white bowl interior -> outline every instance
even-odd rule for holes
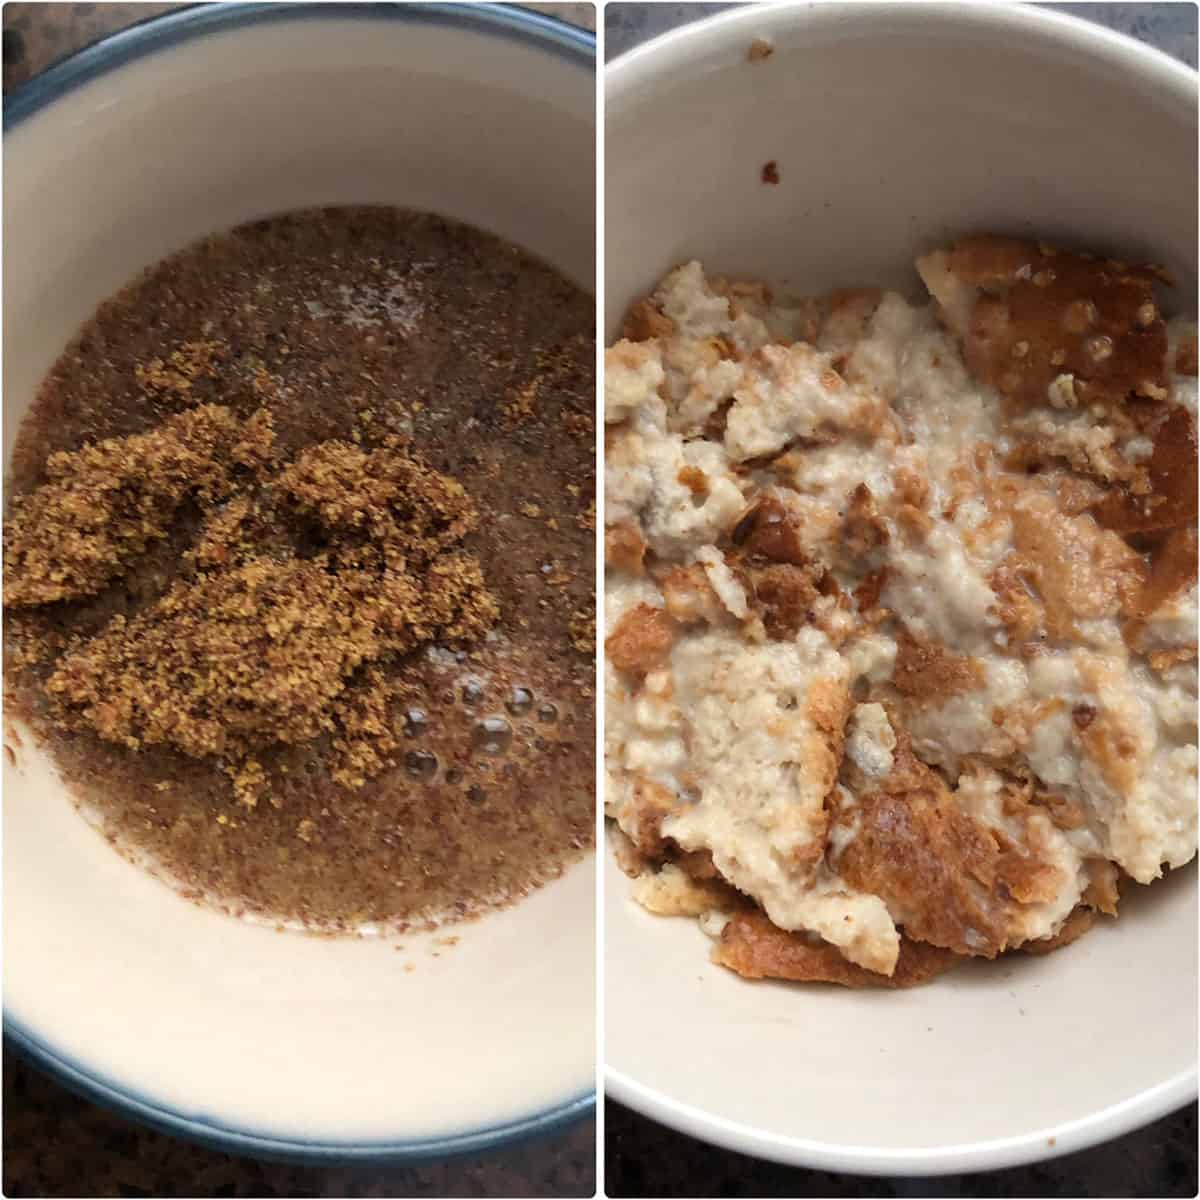
[[[1083,24],[1014,6],[843,4],[744,8],[641,47],[609,67],[606,105],[606,325],[613,336],[627,307],[673,265],[697,256],[715,272],[767,280],[800,293],[881,282],[918,295],[912,256],[963,231],[1023,233],[1168,264],[1179,280],[1174,307],[1193,310],[1196,283],[1197,139],[1195,76],[1163,57]],[[651,917],[631,903],[628,883],[610,863],[606,869],[606,1049],[611,1094],[693,1134],[768,1157],[847,1170],[920,1173],[1002,1165],[1077,1148],[1145,1121],[1194,1095],[1196,1043],[1196,879],[1194,867],[1132,898],[1122,918],[1059,954],[967,969],[911,993],[851,993],[840,989],[743,982],[707,962],[706,940],[692,922]],[[774,44],[772,57],[752,64],[746,51],[758,35]],[[780,184],[763,185],[761,167],[777,161]]]
[[[1025,233],[1067,245],[1093,243],[1135,259],[1170,262],[1179,277],[1178,297],[1193,297],[1196,286],[1196,97],[1186,67],[1093,26],[1016,6],[835,3],[792,8],[765,4],[671,33],[610,64],[606,77],[606,323],[613,334],[628,304],[677,263],[697,256],[721,270],[813,292],[861,283],[915,289],[914,255],[965,231]],[[756,36],[767,36],[776,48],[771,58],[752,64],[745,54]],[[761,167],[774,159],[782,181],[774,187],[761,182]]]
[[[50,763],[21,730],[8,728],[4,776],[5,1015],[87,1073],[184,1116],[274,1138],[342,1143],[448,1137],[520,1120],[587,1095],[594,1085],[594,864],[591,858],[514,908],[438,934],[355,940],[281,934],[197,908],[116,855],[73,809]],[[438,211],[516,241],[591,290],[594,271],[594,84],[591,69],[559,51],[459,21],[309,18],[272,20],[214,33],[144,56],[69,92],[5,135],[4,440],[6,463],[16,430],[43,373],[95,306],[144,267],[199,236],[269,213],[318,204],[383,203]]]

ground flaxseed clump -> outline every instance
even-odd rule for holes
[[[123,438],[109,438],[75,452],[52,454],[46,464],[47,483],[30,494],[18,497],[6,523],[4,603],[11,606],[39,605],[91,595],[121,573],[124,565],[165,533],[178,506],[190,495],[213,502],[232,489],[236,469],[258,466],[270,449],[270,415],[258,414],[243,423],[228,409],[208,404],[182,414],[145,433]]]
[[[594,593],[592,540],[583,527],[595,478],[592,440],[561,437],[564,422],[589,431],[594,399],[594,304],[579,289],[509,245],[439,218],[381,209],[307,211],[241,227],[169,258],[101,307],[51,370],[16,440],[5,534],[6,682],[10,710],[46,743],[83,807],[121,851],[153,867],[198,901],[318,928],[403,927],[471,916],[517,898],[556,875],[591,843],[593,824],[592,653],[583,636]],[[510,397],[527,390],[537,401],[516,425],[505,411]],[[546,519],[532,539],[524,513],[533,507]]]
[[[402,452],[397,438],[368,455],[341,441],[319,443],[265,483],[315,514],[332,539],[313,559],[240,557],[248,541],[241,535],[255,497],[242,493],[212,517],[191,556],[206,567],[129,620],[119,615],[98,635],[63,657],[45,685],[57,715],[69,722],[84,721],[106,739],[136,750],[147,744],[168,744],[193,757],[224,755],[239,799],[253,806],[267,785],[260,769],[249,768],[256,752],[276,742],[299,743],[333,733],[336,778],[360,783],[388,760],[359,744],[372,733],[351,693],[374,678],[358,669],[381,658],[408,652],[440,635],[458,641],[479,639],[495,622],[500,611],[472,557],[447,552],[477,523],[477,511],[461,486]],[[110,496],[120,487],[133,496],[199,494],[218,500],[213,480],[236,486],[223,464],[238,425],[230,420],[205,445],[180,455],[177,417],[162,432],[108,441],[101,454],[69,456],[85,460],[91,489]],[[56,500],[63,486],[53,481],[32,494],[15,531],[22,545],[40,533],[45,554],[82,587],[86,579],[120,573],[122,549],[106,529],[45,520],[47,491]],[[14,557],[14,595],[38,595],[29,578],[35,556]],[[336,716],[354,714],[350,736]]]

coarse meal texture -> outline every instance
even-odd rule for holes
[[[858,986],[913,986],[972,958],[1058,949],[1117,911],[1121,889],[1181,867],[1196,855],[1197,338],[1193,320],[1163,318],[1155,292],[1163,272],[1005,238],[974,235],[917,260],[928,302],[870,289],[788,301],[758,283],[707,277],[697,261],[678,267],[628,313],[622,338],[606,352],[606,807],[619,860],[641,905],[663,915],[693,915],[715,940],[713,960],[742,975]]]
[[[11,468],[3,558],[8,716],[30,726],[53,754],[84,810],[116,846],[198,900],[261,919],[325,930],[428,927],[511,902],[559,874],[592,844],[594,804],[594,563],[594,303],[583,291],[515,247],[450,220],[392,209],[345,208],[290,213],[207,239],[160,263],[100,308],[52,367],[21,429]]]

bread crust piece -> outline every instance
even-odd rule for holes
[[[1156,401],[1167,398],[1167,338],[1165,324],[1154,302],[1153,286],[1158,276],[1153,269],[1073,254],[1010,238],[979,236],[961,239],[947,252],[929,256],[918,264],[927,285],[941,303],[947,323],[962,338],[966,360],[975,377],[996,387],[1013,411],[1046,404],[1048,389],[1059,379],[1068,377],[1080,408],[1095,405],[1118,409],[1132,396]]]
[[[712,961],[748,979],[774,978],[796,982],[825,982],[847,987],[905,988],[920,985],[944,973],[960,963],[961,957],[947,950],[902,937],[900,951],[893,974],[889,976],[868,970],[845,959],[837,947],[809,935],[784,931],[774,926],[762,912],[735,913],[726,924],[712,953]]]
[[[1042,956],[1069,945],[1080,938],[1093,927],[1097,919],[1096,910],[1086,906],[1078,906],[1070,914],[1057,933],[1050,937],[1026,942],[1020,948],[1021,952],[1033,956]]]
[[[1125,487],[1110,490],[1094,509],[1096,519],[1102,526],[1123,533],[1145,532],[1175,528],[1195,521],[1197,516],[1197,430],[1191,415],[1183,407],[1175,407],[1155,434],[1152,455],[1148,464],[1149,494],[1137,495]]]
[[[961,954],[994,958],[1009,946],[1012,917],[1020,903],[1034,903],[1055,893],[1061,878],[1057,868],[1021,846],[1006,844],[999,835],[962,810],[942,778],[913,755],[906,736],[900,735],[894,757],[896,767],[876,788],[859,795],[852,814],[858,829],[838,859],[838,872],[853,888],[880,896],[897,922],[910,936]]]

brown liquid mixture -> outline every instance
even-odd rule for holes
[[[314,928],[407,927],[469,917],[525,895],[593,844],[594,306],[589,296],[515,247],[452,221],[394,210],[354,208],[291,213],[208,239],[161,263],[101,308],[51,370],[21,431],[12,466],[6,545],[6,680],[10,706],[41,733],[85,807],[119,849],[160,872],[197,900]],[[97,519],[81,543],[75,534],[81,496]],[[105,474],[135,484],[106,492]],[[298,631],[272,641],[281,620]]]

